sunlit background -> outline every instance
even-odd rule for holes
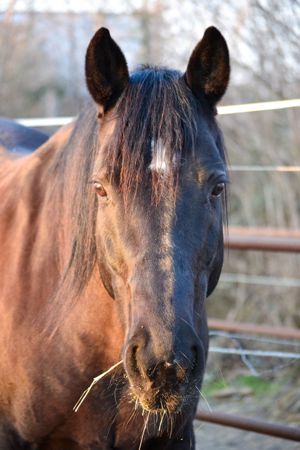
[[[101,26],[107,27],[126,55],[131,70],[141,64],[158,64],[184,70],[189,56],[207,26],[216,25],[225,36],[231,53],[232,71],[230,88],[222,101],[222,105],[300,98],[300,2],[295,0],[209,0],[131,0],[117,1],[89,0],[85,1],[69,0],[0,0],[0,115],[15,118],[75,116],[88,96],[84,80],[84,59],[86,47],[94,32]],[[208,301],[209,316],[272,325],[300,326],[300,254],[252,252],[227,252],[225,260],[224,274],[246,275],[245,282],[229,281],[224,275],[217,290]],[[254,165],[259,166],[300,165],[300,108],[220,116],[219,121],[224,132],[229,161],[232,166]],[[231,171],[229,225],[244,226],[276,227],[296,230],[300,228],[300,173],[292,173]]]

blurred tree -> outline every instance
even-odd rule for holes
[[[23,0],[24,12],[17,9],[17,0],[8,0],[6,9],[0,12],[0,114],[12,117],[75,114],[81,102],[87,97],[83,73],[85,49],[95,29],[103,25],[108,27],[125,52],[131,69],[138,63],[163,64],[185,70],[189,55],[207,26],[216,25],[226,37],[231,52],[232,68],[231,85],[222,103],[240,103],[299,97],[300,88],[300,0],[246,0],[242,2],[214,0],[207,1],[191,0],[127,0],[116,2],[93,0],[81,3],[63,0],[59,3],[60,12],[47,12],[45,2]],[[223,116],[219,118],[225,133],[231,164],[300,164],[300,109]],[[230,224],[300,227],[299,175],[276,173],[232,173]],[[262,291],[264,300],[244,286],[238,286],[238,297],[233,286],[218,294],[226,297],[231,306],[230,316],[239,318],[248,311],[246,306],[250,303],[258,321],[269,320],[275,323],[300,322],[299,293],[295,288],[284,292],[289,301],[281,302],[283,291],[277,288]],[[226,270],[299,277],[299,256],[284,255],[278,256],[246,253],[242,255],[230,254]],[[227,306],[219,313],[225,316]],[[224,301],[212,303],[216,305],[224,305]]]

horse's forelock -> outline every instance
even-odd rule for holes
[[[195,119],[196,100],[187,87],[181,74],[176,71],[146,67],[132,74],[130,81],[114,110],[114,115],[116,122],[115,132],[111,138],[106,150],[106,158],[108,167],[114,172],[118,169],[120,185],[125,196],[145,178],[145,174],[151,166],[152,162],[164,159],[164,164],[168,166],[168,182],[176,185],[181,160],[189,153],[194,152],[197,123]],[[152,170],[152,189],[154,197],[159,194],[166,178],[160,177]]]

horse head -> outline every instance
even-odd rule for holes
[[[97,141],[98,149],[94,165],[92,181],[97,199],[95,234],[98,264],[103,284],[118,306],[124,329],[123,360],[132,395],[148,411],[179,411],[187,404],[196,405],[207,357],[208,341],[205,301],[217,284],[223,261],[223,229],[224,203],[227,174],[222,136],[215,119],[217,103],[225,92],[229,78],[229,55],[225,40],[216,28],[210,26],[192,53],[185,73],[159,68],[144,67],[130,75],[124,55],[107,30],[103,28],[96,33],[89,45],[86,56],[86,80],[89,91],[97,106],[99,128]]]

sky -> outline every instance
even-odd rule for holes
[[[0,0],[0,11],[4,11],[8,8],[10,4],[14,4],[14,10],[19,11],[25,11],[29,9],[32,9],[40,11],[59,12],[71,11],[78,12],[93,12],[101,7],[102,11],[113,11],[117,13],[128,10],[128,1],[120,0],[100,1],[102,0]],[[146,0],[132,0],[131,3],[137,8],[141,6]],[[147,2],[150,6],[152,0]]]

